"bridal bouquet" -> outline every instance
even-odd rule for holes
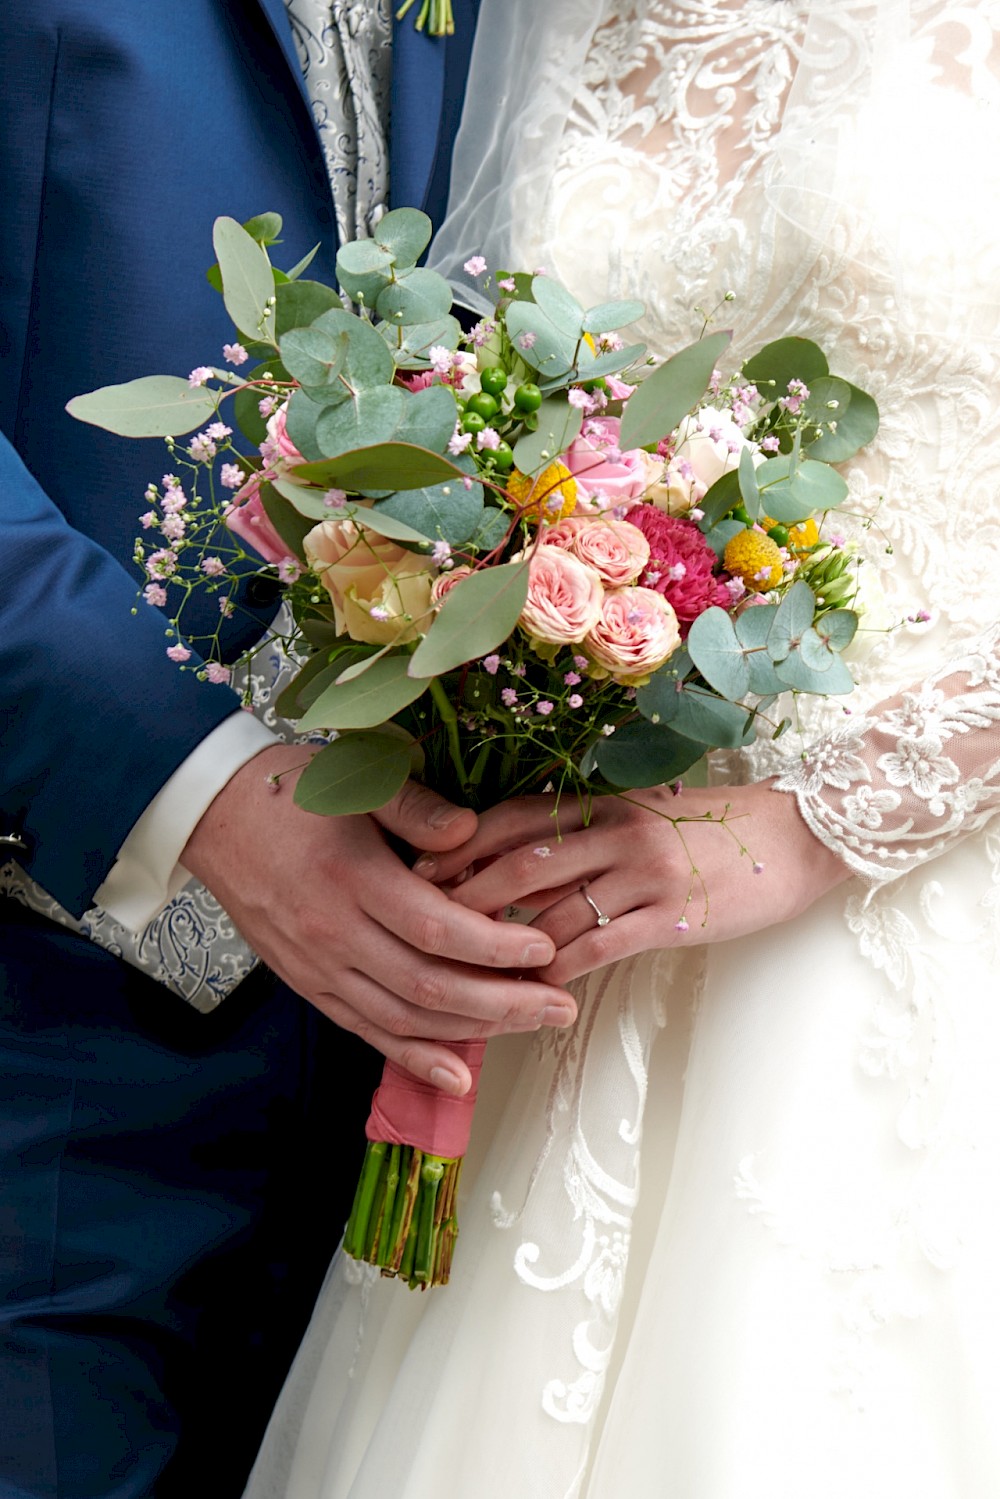
[[[870,396],[829,372],[822,350],[804,338],[780,339],[727,373],[728,333],[714,331],[664,360],[620,333],[643,314],[642,303],[616,300],[587,310],[551,276],[494,271],[476,255],[465,268],[492,295],[494,312],[463,333],[445,280],[417,264],[431,233],[426,216],[407,208],[388,213],[372,237],[340,248],[337,289],[305,277],[309,259],[285,274],[273,268],[266,249],[281,232],[278,216],[216,221],[214,278],[237,331],[219,366],[137,380],[74,398],[71,413],[123,435],[167,437],[173,471],[148,489],[136,556],[146,575],[145,599],[169,614],[170,656],[216,684],[230,679],[215,636],[199,640],[201,663],[181,637],[183,605],[197,588],[217,594],[221,618],[235,610],[249,558],[285,584],[288,607],[281,642],[300,668],[276,706],[304,735],[324,738],[296,783],[296,802],[318,815],[365,813],[386,804],[412,774],[477,809],[543,787],[580,800],[674,781],[714,747],[738,747],[789,726],[776,707],[781,693],[847,694],[854,685],[841,653],[856,631],[854,558],[828,521],[848,491],[836,467],[875,435],[879,414]],[[451,1100],[388,1064],[367,1128],[370,1143],[345,1241],[347,1252],[421,1287],[447,1281],[456,1231],[455,1192],[470,1125],[471,1099]],[[483,1045],[469,1042],[463,1051],[475,1074]]]

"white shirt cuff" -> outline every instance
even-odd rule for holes
[[[269,746],[282,741],[248,712],[237,710],[200,742],[154,797],[131,830],[118,853],[117,860],[96,892],[93,902],[128,929],[140,931],[191,878],[178,860],[194,828],[216,795],[245,763]]]

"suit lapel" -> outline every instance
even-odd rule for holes
[[[312,103],[305,85],[300,61],[288,17],[284,0],[255,0],[270,26],[281,52],[287,64],[295,85],[306,105],[312,119]]]

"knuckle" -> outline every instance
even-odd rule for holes
[[[408,1037],[412,1035],[413,1023],[404,1010],[392,1008],[382,1021],[382,1025],[385,1031],[394,1036]]]
[[[444,951],[447,943],[447,927],[443,918],[435,913],[427,913],[420,918],[417,928],[416,944],[419,949],[429,954],[438,955]]]
[[[449,993],[449,985],[441,969],[432,967],[427,967],[418,971],[414,977],[412,995],[413,1002],[424,1009],[438,1011],[446,1009]]]
[[[392,1060],[405,1070],[417,1076],[424,1077],[427,1072],[427,1067],[421,1065],[423,1058],[422,1049],[415,1043],[405,1044],[394,1050],[394,1054]]]

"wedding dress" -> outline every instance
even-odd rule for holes
[[[851,496],[838,525],[862,549],[868,614],[854,697],[802,706],[802,731],[715,766],[717,779],[778,775],[817,834],[857,875],[789,925],[714,947],[648,954],[591,975],[577,986],[581,1017],[572,1032],[491,1041],[465,1184],[454,1278],[449,1288],[420,1297],[337,1255],[249,1486],[249,1499],[766,1499],[996,1499],[1000,1486],[1000,1000],[994,975],[1000,926],[1000,834],[988,818],[1000,799],[1000,646],[995,625],[1000,529],[1000,422],[996,255],[996,0],[871,5],[848,0],[551,0],[528,8],[485,0],[449,221],[438,243],[442,264],[483,249],[494,266],[543,264],[589,305],[614,294],[643,297],[649,345],[665,352],[690,341],[727,291],[737,359],[772,338],[799,331],[823,343],[835,370],[875,393],[884,418],[876,443],[847,467]],[[498,75],[513,89],[495,102]]]

